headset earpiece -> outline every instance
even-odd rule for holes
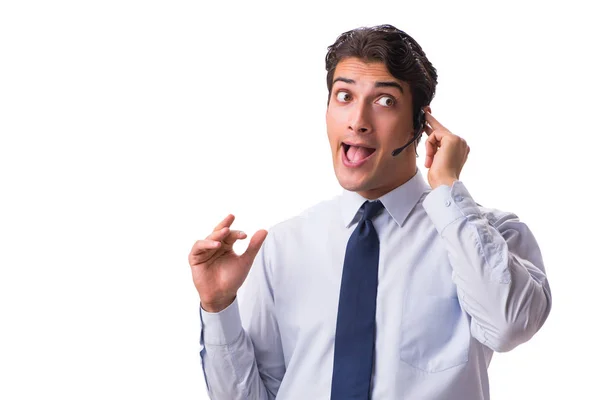
[[[425,121],[426,123],[425,117],[425,113],[423,109],[420,109],[420,110],[417,117],[415,127],[415,131],[414,135],[417,136],[425,127]]]

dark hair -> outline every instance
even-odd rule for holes
[[[409,84],[413,102],[413,125],[415,129],[419,110],[423,107],[430,104],[434,96],[437,83],[437,72],[426,56],[421,47],[411,36],[391,25],[387,24],[371,27],[361,27],[341,34],[329,48],[325,59],[326,63],[328,96],[327,104],[329,104],[336,65],[345,58],[356,57],[368,62],[372,61],[384,63],[392,76]]]

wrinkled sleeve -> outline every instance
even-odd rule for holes
[[[248,276],[243,286],[243,296],[238,295],[232,304],[218,313],[209,313],[200,306],[200,354],[207,390],[211,400],[271,400],[275,398],[285,371],[283,353],[275,315],[268,253],[271,234],[269,234],[258,253]]]
[[[461,306],[471,317],[471,333],[479,341],[493,350],[499,352],[508,351],[527,341],[541,328],[548,316],[551,308],[551,294],[540,249],[532,232],[515,214],[481,207],[475,202],[462,181],[455,181],[452,187],[442,185],[431,191],[422,204],[445,243],[453,270],[452,274]]]

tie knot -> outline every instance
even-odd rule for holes
[[[364,202],[362,207],[364,210],[363,215],[361,219],[367,219],[371,220],[373,217],[377,215],[380,210],[384,207],[381,201],[377,200],[375,201],[366,201]]]

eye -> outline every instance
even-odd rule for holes
[[[396,102],[394,98],[390,96],[381,96],[377,101],[377,103],[385,107],[392,107]]]
[[[344,91],[341,91],[337,93],[336,97],[338,101],[343,102],[347,102],[349,101],[351,97],[350,94]]]

